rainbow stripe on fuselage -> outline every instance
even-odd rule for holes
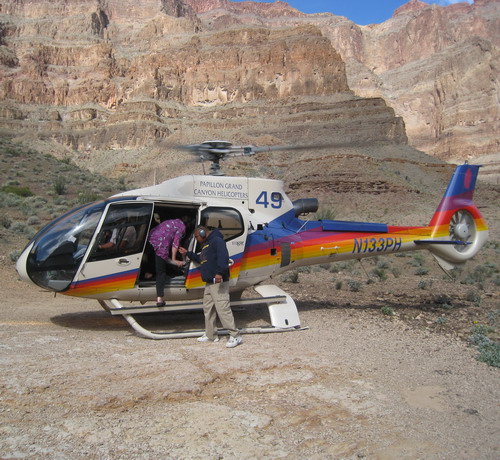
[[[134,288],[139,272],[140,271],[137,269],[127,271],[99,277],[82,280],[72,283],[67,291],[64,292],[65,295],[80,297],[92,297],[103,293],[128,290]]]

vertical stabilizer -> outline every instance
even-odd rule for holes
[[[455,266],[465,262],[474,256],[488,239],[488,227],[483,217],[473,201],[473,195],[480,166],[465,164],[457,166],[443,197],[430,222],[431,232],[431,239],[436,244],[429,244],[429,250],[441,261]]]

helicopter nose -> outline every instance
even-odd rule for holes
[[[33,243],[26,247],[25,249],[18,259],[16,265],[16,269],[21,279],[24,281],[32,282],[29,276],[28,275],[26,267],[27,267],[27,262],[28,256],[32,248],[34,243]]]

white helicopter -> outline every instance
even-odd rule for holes
[[[184,147],[200,156],[203,161],[212,161],[211,175],[191,175],[178,177],[153,186],[120,193],[105,200],[84,205],[70,211],[41,229],[24,250],[17,262],[17,270],[21,278],[47,290],[70,296],[96,299],[102,307],[114,315],[122,315],[139,335],[153,339],[193,337],[202,335],[203,331],[158,332],[147,329],[138,323],[135,316],[145,313],[202,308],[203,285],[198,266],[192,261],[182,269],[173,266],[165,286],[165,307],[156,307],[155,279],[145,279],[144,274],[155,270],[148,266],[148,235],[157,222],[188,215],[193,230],[197,224],[219,229],[224,236],[231,260],[230,279],[231,305],[268,304],[271,326],[241,329],[242,333],[269,332],[299,329],[301,325],[296,305],[292,298],[276,286],[261,284],[267,280],[297,267],[418,250],[429,250],[445,270],[450,270],[464,263],[476,254],[488,239],[488,226],[472,200],[479,166],[466,164],[457,166],[443,197],[428,225],[407,227],[377,223],[328,220],[301,220],[300,215],[318,211],[317,199],[300,199],[293,202],[285,194],[283,181],[257,178],[223,176],[219,161],[229,156],[252,155],[260,151],[293,149],[302,147],[237,147],[226,141],[209,141]],[[101,249],[106,238],[114,231],[120,236],[133,227],[136,237],[132,246],[126,246],[117,241],[113,249]],[[181,245],[196,252],[196,241],[190,232]],[[246,299],[241,297],[244,290],[251,287],[262,297]],[[132,306],[124,306],[126,301],[137,303]]]

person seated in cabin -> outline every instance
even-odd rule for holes
[[[108,231],[107,233],[107,237],[105,237],[106,242],[98,245],[98,249],[127,249],[132,247],[136,243],[137,233],[135,228],[132,224],[131,226],[115,228],[112,232]]]
[[[170,265],[174,265],[179,268],[183,267],[185,261],[177,258],[179,247],[183,238],[186,233],[189,220],[188,216],[183,216],[180,218],[165,220],[158,225],[150,232],[148,240],[155,253],[156,284],[157,306],[164,306],[164,288],[167,277],[167,271]]]

